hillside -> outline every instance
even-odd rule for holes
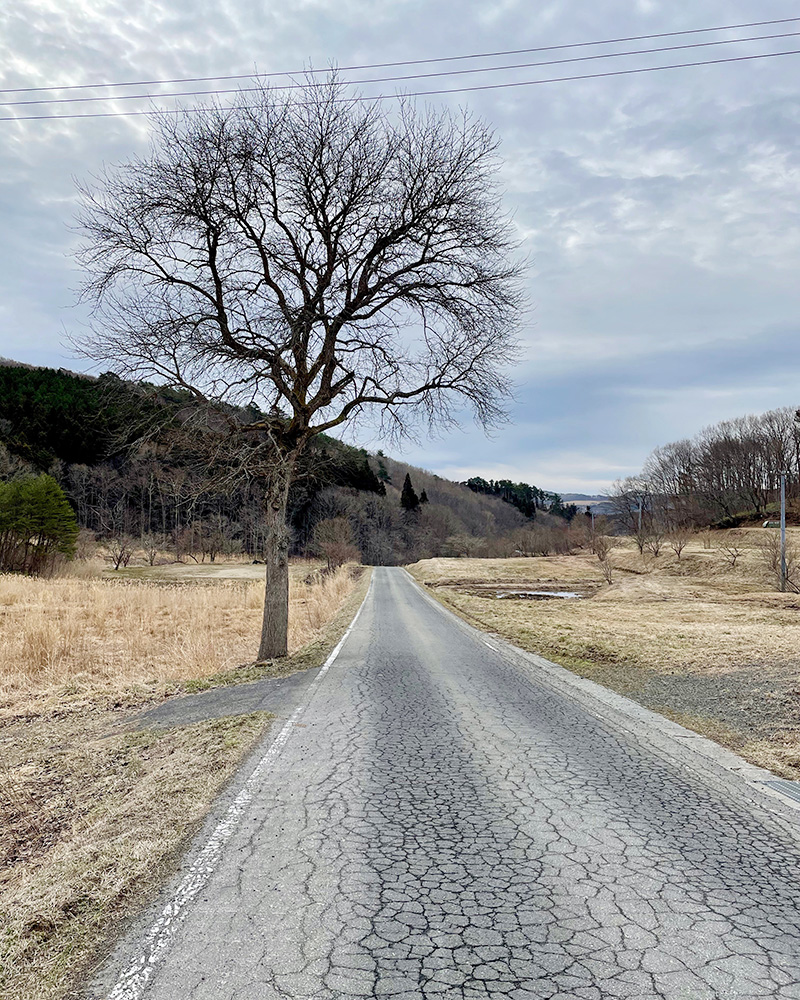
[[[242,550],[256,557],[261,553],[263,492],[257,475],[234,475],[236,456],[221,453],[216,439],[212,449],[197,430],[197,408],[186,394],[157,387],[128,384],[109,374],[94,378],[54,369],[34,368],[4,361],[0,365],[0,481],[28,472],[48,471],[63,486],[82,527],[99,539],[129,539],[150,548],[170,548],[178,557],[215,558],[217,554]],[[441,555],[476,554],[524,526],[527,519],[508,503],[385,456],[371,453],[321,435],[307,451],[290,496],[292,549],[297,555],[314,551],[318,524],[337,519],[337,529],[367,563],[388,564]],[[401,506],[400,494],[406,474],[427,501],[410,513]],[[240,411],[243,422],[259,418],[258,411]]]

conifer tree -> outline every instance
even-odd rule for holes
[[[0,571],[20,571],[31,574],[39,574],[50,569],[57,554],[71,558],[74,554],[78,530],[74,512],[58,483],[48,475],[35,476],[0,484]]]
[[[413,488],[413,486],[410,478],[410,474],[407,473],[405,477],[401,495],[401,506],[407,511],[415,511],[419,506],[420,500]]]

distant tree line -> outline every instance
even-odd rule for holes
[[[787,473],[787,495],[796,501],[800,479],[800,413],[790,406],[757,415],[750,415],[710,425],[692,439],[685,439],[656,448],[646,461],[640,475],[625,478],[616,483],[610,497],[616,520],[632,534],[690,529],[701,527],[734,527],[748,520],[760,519],[775,508],[779,494],[781,470]]]
[[[526,483],[515,483],[509,480],[486,480],[480,477],[472,477],[463,484],[474,492],[497,497],[517,508],[526,518],[535,519],[538,512],[547,512],[571,522],[577,512],[577,507],[573,504],[564,504],[561,497],[556,493],[548,492]]]

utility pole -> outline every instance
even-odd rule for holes
[[[786,587],[786,507],[785,494],[786,472],[781,470],[780,517],[781,558],[780,567],[780,591],[785,593]]]

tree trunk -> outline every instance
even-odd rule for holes
[[[287,511],[288,493],[294,462],[293,458],[279,460],[271,471],[266,491],[265,516],[265,536],[264,557],[266,568],[266,588],[261,640],[258,655],[259,661],[287,656],[289,584]]]

